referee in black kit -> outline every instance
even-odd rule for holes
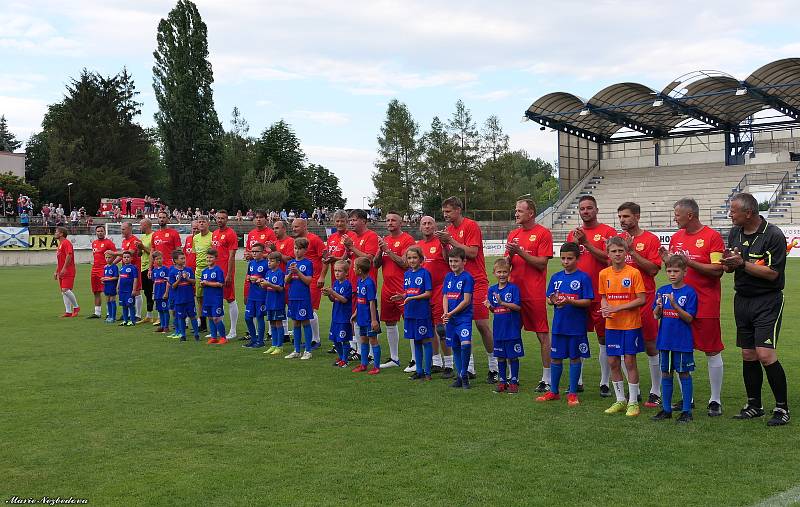
[[[728,238],[728,247],[723,256],[722,263],[725,271],[734,273],[735,290],[734,311],[737,330],[737,346],[741,348],[743,361],[743,378],[748,399],[746,405],[734,419],[752,419],[765,415],[760,396],[763,380],[762,365],[776,402],[772,418],[767,422],[768,426],[786,425],[790,419],[787,401],[787,383],[784,369],[778,360],[776,348],[780,330],[784,301],[782,290],[785,282],[786,240],[783,232],[760,216],[756,199],[750,193],[740,193],[732,199],[729,212],[733,225]]]

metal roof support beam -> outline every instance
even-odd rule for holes
[[[705,112],[693,106],[689,106],[674,98],[660,94],[655,96],[655,100],[660,100],[674,110],[717,128],[734,131],[738,130],[738,126],[733,126],[711,114]]]
[[[622,126],[649,136],[659,138],[664,136],[665,132],[655,127],[637,122],[622,114],[614,113],[602,108],[587,104],[587,108],[590,113],[601,117],[618,125]]]
[[[763,102],[779,112],[796,120],[800,120],[800,109],[799,109],[788,104],[779,98],[749,85],[745,82],[740,83],[743,88],[747,90],[748,94]]]
[[[555,120],[545,115],[537,115],[526,110],[525,116],[529,119],[534,121],[545,127],[572,134],[597,143],[604,143],[608,140],[606,137],[591,131],[576,127],[568,123]]]

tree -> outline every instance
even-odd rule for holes
[[[34,186],[26,182],[20,177],[9,172],[7,173],[0,173],[0,187],[7,195],[11,195],[17,197],[20,195],[25,195],[31,198],[35,204],[39,205],[39,190]]]
[[[242,200],[245,205],[252,209],[280,209],[287,200],[289,196],[289,185],[287,180],[277,177],[278,172],[274,162],[269,161],[266,165],[259,169],[252,168],[247,170],[242,181]]]
[[[288,187],[289,193],[283,204],[286,208],[299,210],[311,208],[312,204],[307,192],[307,181],[304,166],[306,157],[300,145],[300,141],[289,124],[282,119],[266,129],[256,143],[256,167],[266,167],[271,163],[275,169],[275,180],[286,180]]]
[[[495,161],[501,156],[509,151],[509,136],[504,133],[498,117],[495,115],[491,115],[486,120],[482,129],[480,142],[481,152],[484,161]]]
[[[481,134],[480,150],[483,160],[476,173],[477,193],[473,199],[473,208],[482,209],[505,209],[499,205],[506,200],[510,182],[514,180],[509,158],[504,156],[509,152],[509,136],[503,133],[502,127],[497,116],[491,115],[485,122]]]
[[[148,133],[133,120],[140,114],[133,78],[125,70],[113,77],[105,77],[84,69],[79,78],[71,81],[61,102],[49,106],[42,124],[43,132],[31,137],[26,172],[40,188],[44,201],[67,203],[67,183],[72,182],[72,202],[77,206],[96,206],[101,197],[152,194],[154,177],[158,166],[157,152]]]
[[[438,117],[434,117],[429,131],[423,137],[422,142],[424,153],[422,166],[421,179],[424,183],[420,187],[422,210],[424,214],[435,216],[440,213],[442,200],[457,193],[459,186],[459,179],[453,168],[455,163],[455,147],[444,125]]]
[[[456,109],[448,123],[448,131],[452,137],[455,148],[454,167],[460,177],[459,195],[463,197],[463,204],[466,210],[469,204],[469,196],[475,192],[476,186],[476,174],[478,167],[480,148],[478,132],[470,112],[461,100],[457,100]]]
[[[255,141],[249,135],[249,125],[237,107],[233,107],[231,123],[231,130],[224,133],[222,138],[223,152],[222,163],[217,196],[218,201],[233,210],[241,209],[243,205],[242,198],[242,181],[247,171],[254,168]]]
[[[343,209],[347,201],[343,196],[338,177],[322,165],[314,164],[310,164],[307,169],[308,193],[314,208],[326,208],[330,210]]]
[[[0,115],[0,151],[13,152],[19,148],[22,143],[15,138],[14,134],[9,131],[6,119],[4,115]]]
[[[375,164],[377,170],[372,177],[376,190],[375,205],[387,210],[395,210],[401,213],[410,213],[416,209],[420,201],[419,192],[421,172],[420,161],[422,154],[422,145],[419,138],[419,126],[413,119],[406,105],[394,98],[388,105],[385,122],[381,129],[381,134],[378,138],[378,159]]]
[[[222,147],[221,142],[222,128],[215,110],[212,91],[213,73],[208,57],[207,29],[195,4],[189,0],[179,0],[166,19],[159,21],[157,36],[157,48],[154,52],[153,87],[160,110],[154,115],[161,135],[163,159],[170,177],[173,205],[181,207],[193,206],[210,207],[218,204],[215,192],[220,176],[219,172],[222,159]]]

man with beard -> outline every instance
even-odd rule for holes
[[[92,246],[93,259],[90,277],[90,283],[94,298],[94,312],[87,317],[90,319],[100,319],[102,314],[101,306],[102,302],[101,297],[103,293],[103,284],[102,280],[104,268],[106,264],[105,257],[106,251],[116,252],[116,247],[114,243],[111,239],[106,237],[106,231],[104,225],[99,225],[95,227],[96,239],[92,241],[91,248]]]

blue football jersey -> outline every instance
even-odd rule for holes
[[[217,287],[203,286],[203,306],[217,307],[222,305],[224,287]],[[202,270],[200,279],[208,282],[216,282],[224,284],[225,276],[221,268],[215,265],[214,267],[209,267]]]
[[[261,261],[251,260],[248,264],[247,274],[253,279],[263,279],[268,271],[268,261],[264,259],[260,260]],[[267,294],[265,289],[262,288],[260,284],[251,281],[248,294],[248,301],[261,302],[265,302]]]
[[[357,288],[357,305],[356,307],[357,325],[363,327],[367,327],[371,326],[370,302],[375,300],[377,309],[377,290],[374,282],[369,276],[364,279],[358,279]]]
[[[459,305],[464,299],[464,294],[468,293],[472,294],[474,291],[474,279],[467,271],[463,271],[460,275],[456,275],[451,271],[446,276],[444,280],[442,291],[443,296],[447,298],[447,312],[451,311]],[[464,323],[472,321],[473,315],[472,303],[459,312],[451,317],[451,322],[456,323]]]
[[[432,290],[432,279],[430,274],[425,268],[419,268],[415,271],[409,270],[404,273],[404,288],[406,296],[416,296]],[[426,319],[431,318],[431,299],[424,299],[406,300],[404,304],[404,315],[406,318],[419,319]]]
[[[299,272],[306,276],[313,276],[313,267],[312,263],[309,259],[305,258],[301,260],[293,259],[287,262],[287,271],[286,280],[288,284],[288,300],[311,300],[310,290],[310,286],[303,283],[300,279],[289,272],[291,266],[296,264]]]
[[[119,292],[123,294],[130,294],[133,290],[135,282],[138,278],[139,272],[136,266],[132,264],[125,265],[122,265],[119,270]]]
[[[589,277],[585,272],[578,270],[569,274],[562,270],[552,275],[546,293],[548,297],[557,291],[562,295],[571,300],[586,299],[592,300],[594,296],[593,286]],[[586,326],[589,309],[568,305],[561,308],[554,308],[552,331],[555,334],[582,336],[587,334]]]
[[[272,288],[267,288],[265,301],[266,305],[266,310],[271,311],[281,310],[285,309],[285,300],[284,291],[279,291]],[[275,270],[269,270],[264,276],[265,280],[275,285],[284,286],[285,277],[283,272],[279,268]]]
[[[696,290],[688,285],[676,290],[670,285],[666,285],[659,288],[656,294],[653,306],[654,309],[660,298],[663,306],[656,347],[660,350],[664,350],[684,352],[694,352],[694,343],[691,325],[680,319],[676,310],[672,307],[667,294],[672,293],[677,304],[685,311],[694,317],[697,313],[698,300]]]
[[[151,271],[153,284],[153,299],[163,299],[165,293],[166,293],[169,275],[169,268],[162,266],[160,267],[153,267]]]
[[[172,288],[172,299],[175,304],[187,304],[193,302],[194,298],[194,286],[188,281],[194,278],[194,271],[189,267],[185,266],[179,269],[175,266],[171,266],[169,274],[169,283],[173,286],[177,280],[178,284],[177,287]]]
[[[500,288],[498,284],[491,286],[488,291],[488,300],[493,310],[493,334],[495,341],[503,341],[520,339],[522,326],[521,315],[519,311],[514,311],[500,304],[502,302],[521,305],[521,298],[519,288],[515,285],[511,283],[507,283],[505,287]]]
[[[119,269],[116,264],[104,265],[103,277],[115,278],[119,278]],[[116,292],[118,280],[114,280],[110,281],[104,281],[104,292]]]
[[[352,286],[349,280],[345,279],[344,281],[335,280],[332,286],[332,290],[338,294],[346,298],[346,302],[342,303],[338,301],[333,301],[332,316],[331,322],[335,324],[349,324],[352,313]]]

